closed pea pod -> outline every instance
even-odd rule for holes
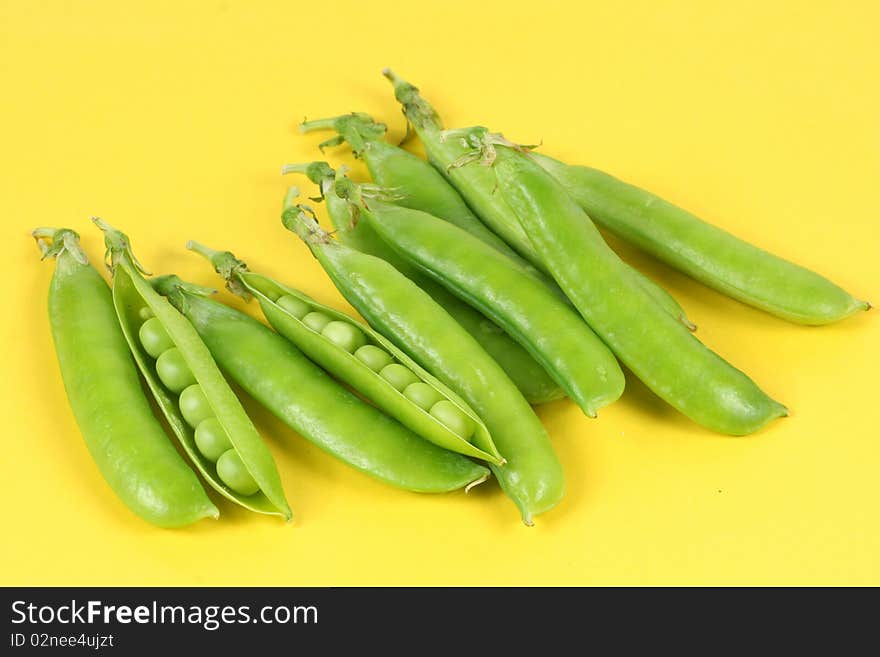
[[[179,527],[207,517],[217,518],[219,512],[205,493],[196,476],[177,452],[151,409],[142,389],[131,354],[116,317],[110,289],[88,261],[79,245],[77,234],[68,229],[41,228],[34,231],[44,257],[55,257],[56,266],[49,292],[49,315],[52,333],[68,400],[88,449],[101,474],[122,502],[139,517],[161,527]]]
[[[249,271],[246,265],[229,252],[216,251],[195,242],[189,242],[187,246],[207,258],[226,281],[228,289],[246,298],[255,297],[268,321],[275,329],[336,378],[346,383],[415,433],[444,448],[501,465],[503,461],[487,429],[474,411],[459,397],[378,332],[346,315],[322,304],[296,290],[267,277]],[[446,400],[453,408],[445,421],[405,395],[405,389],[418,384],[429,387],[438,397],[437,401]],[[301,321],[277,302],[283,299],[294,299],[296,304],[287,301],[286,305],[309,310]],[[318,331],[304,321],[310,315],[319,313],[330,320]],[[465,435],[455,429],[463,426],[472,427]],[[367,346],[373,349],[361,353]]]
[[[553,175],[593,220],[611,232],[707,285],[731,297],[795,323],[818,325],[835,322],[870,307],[821,275],[760,249],[656,196],[598,170],[587,167],[569,166],[555,159],[535,153],[531,156],[539,165]]]
[[[539,404],[554,400],[564,396],[563,390],[529,354],[497,325],[474,308],[454,295],[399,257],[396,252],[377,235],[367,223],[353,221],[350,204],[335,192],[335,173],[325,162],[314,162],[306,165],[290,165],[284,168],[288,172],[299,171],[307,174],[312,181],[319,185],[326,201],[328,213],[337,231],[340,241],[361,252],[383,259],[425,291],[465,329],[505,371],[530,403]]]
[[[463,131],[444,131],[438,112],[420,95],[418,88],[399,78],[387,68],[383,73],[392,82],[396,99],[400,102],[404,115],[422,142],[429,160],[458,191],[473,211],[495,233],[524,258],[543,271],[549,273],[526,233],[510,215],[510,210],[502,199],[493,192],[495,185],[494,174],[485,167],[465,167],[459,165],[472,160],[471,155],[476,150],[469,134]]]
[[[562,499],[564,487],[562,470],[545,430],[531,408],[498,364],[487,355],[476,341],[421,289],[385,261],[352,249],[330,238],[304,209],[293,205],[289,194],[283,217],[284,225],[296,233],[308,246],[339,290],[370,324],[389,338],[423,367],[457,393],[475,410],[488,428],[499,450],[508,461],[503,467],[491,466],[503,489],[517,506],[525,523],[531,525],[534,516],[552,509]]]
[[[186,316],[229,377],[283,422],[322,449],[351,466],[388,484],[415,492],[442,493],[476,485],[488,479],[490,471],[463,456],[441,448],[419,437],[392,418],[364,402],[332,379],[289,341],[247,315],[203,296],[198,289],[173,276],[156,278],[156,289]]]
[[[274,459],[215,363],[210,353],[190,323],[142,277],[142,270],[132,254],[127,236],[96,218],[95,223],[104,231],[109,263],[113,276],[113,299],[119,320],[132,353],[158,404],[188,457],[211,486],[229,500],[255,512],[291,517]],[[221,475],[213,461],[200,451],[194,435],[201,423],[210,419],[215,419],[257,486],[235,487],[239,480],[228,482]],[[145,305],[154,316],[146,321],[158,320],[173,345],[168,351],[177,350],[178,366],[171,375],[159,373],[157,365],[163,354],[154,362],[139,338],[140,311]],[[178,393],[167,383],[182,384],[189,376],[193,380]]]
[[[479,157],[481,140],[487,129],[479,127],[445,131],[438,113],[421,95],[418,89],[386,69],[383,73],[393,84],[396,98],[402,105],[404,114],[424,145],[430,162],[454,186],[480,219],[533,266],[550,276],[550,271],[507,203],[497,195],[494,176],[483,167],[466,167],[462,165]],[[628,274],[660,305],[692,331],[696,329],[678,302],[662,287],[636,269],[624,263]],[[382,184],[401,186],[404,192],[411,189],[403,177],[388,175]],[[357,122],[349,119],[342,134],[349,136]],[[431,207],[418,207],[421,209],[445,219],[447,217],[432,211]],[[460,227],[467,228],[462,222],[458,222]],[[420,192],[413,192],[418,199]]]
[[[338,144],[344,141],[350,144],[356,157],[363,159],[373,180],[382,188],[393,189],[398,193],[395,203],[401,206],[429,213],[462,228],[534,272],[534,268],[504,241],[488,228],[471,210],[460,195],[433,166],[421,158],[384,140],[385,126],[376,122],[367,114],[355,113],[326,119],[307,121],[300,125],[301,132],[311,132],[317,130],[333,130],[339,133],[337,137],[327,141],[322,146]]]
[[[562,301],[545,286],[503,254],[456,226],[419,211],[358,197],[353,193],[350,202],[356,203],[360,221],[365,222],[402,257],[497,323],[535,358],[587,415],[594,417],[598,409],[618,399],[624,388],[624,376],[611,352],[570,305]]]
[[[492,168],[497,176],[499,193],[515,210],[522,224],[553,269],[557,281],[585,318],[616,354],[649,388],[674,407],[703,426],[722,433],[744,435],[756,431],[773,419],[787,414],[786,408],[769,397],[747,376],[710,350],[653,302],[639,286],[626,276],[621,261],[607,246],[590,220],[553,177],[524,154],[500,145]]]

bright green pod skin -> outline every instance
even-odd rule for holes
[[[697,338],[653,301],[641,287],[627,275],[625,265],[607,245],[589,218],[553,177],[526,155],[504,147],[499,147],[493,169],[497,176],[499,192],[515,211],[534,242],[553,269],[554,277],[587,321],[627,367],[661,398],[700,425],[720,433],[742,435],[753,433],[775,418],[787,415],[785,407],[767,396],[750,378],[703,345]]]
[[[471,212],[461,197],[443,176],[432,165],[416,155],[383,141],[374,140],[365,142],[361,155],[373,179],[383,187],[400,191],[402,197],[395,201],[395,205],[422,211],[453,224],[464,230],[504,254],[558,292],[555,282],[547,278],[527,260],[522,257],[489,229]],[[679,318],[691,331],[696,330],[696,326],[690,321],[680,304],[663,288],[650,278],[630,266],[632,273],[651,296],[672,315]],[[514,218],[505,212],[504,216],[508,221]]]
[[[484,422],[507,463],[502,467],[490,465],[501,486],[518,508],[525,524],[533,525],[533,517],[554,508],[563,497],[564,481],[562,469],[544,428],[532,409],[501,368],[460,325],[423,290],[384,260],[356,251],[331,238],[306,214],[288,204],[283,215],[283,224],[303,239],[341,293],[375,329],[380,331],[411,356],[423,367],[464,398]]]
[[[192,291],[176,277],[157,278],[157,289],[184,312],[225,372],[251,396],[283,422],[320,448],[358,470],[396,487],[417,492],[441,493],[470,487],[487,480],[488,470],[464,457],[425,441],[385,414],[364,402],[332,379],[289,341],[247,315]]]
[[[396,99],[401,104],[404,115],[424,146],[429,162],[453,185],[476,215],[495,233],[524,258],[546,273],[550,273],[526,234],[512,215],[511,210],[495,191],[495,176],[489,167],[460,166],[479,145],[472,141],[472,134],[467,131],[444,131],[441,120],[435,109],[423,99],[416,87],[397,77],[393,72],[387,70],[382,73],[392,82]]]
[[[216,251],[190,240],[187,247],[207,258],[226,281],[229,289],[245,298],[256,297],[265,317],[276,331],[289,340],[312,360],[336,378],[345,383],[416,434],[443,448],[500,465],[504,463],[504,459],[497,449],[487,428],[467,403],[383,336],[368,326],[343,313],[321,304],[299,291],[268,277],[249,271],[246,265],[230,252]],[[368,341],[391,355],[395,361],[385,367],[400,368],[408,378],[404,384],[397,387],[387,380],[383,372],[376,372],[347,349],[305,326],[304,322],[277,304],[277,299],[292,297],[308,305],[313,312],[319,312],[360,332]],[[441,398],[448,400],[477,427],[471,441],[465,440],[427,411],[408,399],[402,392],[406,385],[419,381],[431,386]]]
[[[372,229],[402,257],[493,320],[520,343],[545,369],[588,416],[595,417],[599,409],[617,400],[624,390],[624,376],[613,354],[582,319],[576,310],[550,292],[546,286],[516,267],[504,255],[454,225],[422,212],[371,200],[360,212],[361,221],[368,221]]]
[[[310,179],[321,186],[330,218],[341,242],[354,249],[385,260],[424,291],[465,329],[502,368],[531,404],[540,404],[563,398],[564,391],[529,353],[498,326],[470,305],[461,300],[398,256],[396,252],[375,233],[366,221],[352,225],[349,203],[333,192],[335,174],[325,163],[317,162],[307,166]]]
[[[93,220],[104,233],[113,279],[113,298],[118,318],[129,347],[150,390],[186,454],[202,476],[214,489],[228,500],[257,513],[281,516],[288,521],[292,516],[274,459],[200,337],[185,317],[154,289],[152,284],[143,277],[141,268],[133,256],[127,236],[99,219]],[[201,454],[195,441],[194,428],[185,418],[176,396],[163,386],[156,372],[155,366],[138,339],[141,310],[145,305],[158,319],[185,361],[205,399],[259,488],[257,494],[243,495],[229,487],[218,477],[214,463]]]
[[[431,164],[454,186],[480,219],[528,262],[549,276],[550,272],[511,209],[496,192],[495,177],[487,167],[468,167],[460,165],[473,159],[473,154],[480,149],[480,142],[487,129],[479,127],[444,132],[440,118],[436,111],[420,94],[417,88],[387,70],[383,72],[393,84],[396,98],[402,105],[404,114],[423,144]],[[696,329],[680,305],[665,289],[633,267],[626,265],[631,276],[663,307],[692,331]],[[445,220],[445,216],[424,208],[417,207]]]
[[[350,144],[356,157],[364,161],[373,180],[381,187],[394,190],[400,196],[394,200],[397,205],[426,212],[458,226],[533,271],[533,267],[487,227],[471,210],[459,194],[436,168],[422,158],[384,140],[385,126],[376,122],[366,114],[356,113],[331,118],[304,122],[300,126],[301,131],[306,133],[316,130],[335,130],[339,136],[324,143],[336,143],[343,140]]]
[[[116,317],[110,287],[89,263],[78,245],[76,233],[67,229],[37,229],[33,234],[40,240],[48,240],[50,245],[40,243],[45,256],[55,256],[56,266],[48,296],[50,325],[68,400],[88,449],[101,474],[118,497],[137,516],[159,527],[181,527],[205,518],[218,518],[218,510],[208,497],[194,473],[177,452],[152,410],[142,388],[131,354]]]
[[[763,250],[646,191],[593,168],[568,165],[549,157],[533,153],[532,158],[555,178],[593,220],[611,232],[706,285],[728,296],[795,323],[810,325],[830,324],[870,308],[870,304],[857,299],[823,276]]]

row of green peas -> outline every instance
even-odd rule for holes
[[[475,423],[451,401],[443,397],[441,393],[422,381],[412,370],[395,360],[393,356],[383,349],[373,344],[368,344],[367,338],[359,328],[344,321],[334,320],[324,312],[314,311],[305,301],[290,295],[283,295],[275,301],[277,305],[298,319],[306,326],[350,353],[381,377],[413,403],[431,415],[462,439],[470,441],[476,429]]]
[[[182,353],[174,344],[165,329],[149,308],[143,306],[138,313],[143,322],[138,333],[139,340],[145,351],[154,359],[157,376],[164,386],[175,395],[179,395],[178,404],[182,416],[189,426],[194,429],[194,439],[199,452],[207,459],[216,464],[217,475],[225,485],[237,493],[247,496],[258,493],[259,486],[247,469],[240,456],[234,448],[226,432],[216,417],[201,387],[185,361]]]

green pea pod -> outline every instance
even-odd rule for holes
[[[128,346],[118,323],[109,287],[88,261],[78,243],[78,235],[70,229],[39,228],[33,232],[44,257],[55,257],[56,266],[49,292],[49,318],[62,376],[70,405],[89,451],[104,478],[119,498],[134,514],[160,527],[179,527],[207,517],[217,518],[218,512],[192,471],[174,448],[151,408],[142,388]]]
[[[292,204],[293,194],[288,194],[283,217],[284,226],[294,232],[305,242],[341,293],[373,327],[380,331],[411,356],[423,367],[465,399],[484,421],[500,451],[508,461],[504,467],[490,465],[503,489],[517,506],[525,523],[531,526],[534,516],[554,508],[563,497],[564,483],[562,469],[545,430],[529,405],[498,364],[488,356],[474,339],[420,288],[385,261],[352,249],[333,239],[319,227],[307,208]]]
[[[364,199],[355,188],[350,194],[350,201],[356,205],[360,221],[365,222],[402,257],[493,320],[519,342],[536,359],[588,416],[595,417],[598,409],[618,399],[624,388],[624,376],[612,353],[569,304],[563,302],[544,285],[498,251],[454,225],[422,212],[385,203],[376,199]]]
[[[494,193],[495,181],[493,172],[486,167],[466,167],[461,165],[473,160],[473,153],[480,153],[469,131],[444,131],[438,112],[420,95],[418,88],[399,78],[387,68],[383,73],[392,82],[396,99],[401,103],[404,115],[424,146],[429,161],[458,191],[476,215],[496,234],[528,261],[546,273],[550,273],[536,251],[529,238],[516,221],[510,218],[511,211],[500,197]]]
[[[156,291],[142,275],[142,269],[133,256],[127,236],[98,219],[94,222],[104,231],[109,265],[113,274],[113,298],[117,314],[130,349],[153,395],[188,457],[211,486],[228,499],[254,512],[292,518],[273,457],[218,368],[209,351],[187,319]],[[137,327],[143,323],[142,308],[146,308],[160,323],[173,345],[178,350],[207,402],[204,419],[216,418],[246,470],[258,487],[253,494],[244,494],[222,479],[220,462],[215,466],[198,448],[194,430],[183,409],[184,393],[179,400],[164,386],[150,357],[137,337]]]
[[[319,303],[301,292],[268,277],[249,271],[246,264],[229,252],[220,252],[191,241],[186,246],[207,258],[226,281],[229,290],[248,300],[252,296],[258,300],[263,313],[273,328],[303,351],[308,357],[418,435],[446,449],[501,465],[505,464],[482,420],[461,398],[416,363],[412,359],[375,330],[343,313]],[[313,311],[354,328],[359,336],[367,336],[363,346],[378,346],[435,392],[429,401],[436,403],[443,399],[450,401],[461,413],[469,418],[474,429],[473,435],[465,438],[457,434],[422,406],[407,397],[404,390],[399,390],[380,374],[357,356],[357,351],[350,351],[304,323],[302,318]],[[294,313],[277,302],[290,297],[301,302]]]
[[[731,297],[795,323],[817,325],[835,322],[870,308],[870,304],[857,299],[825,277],[756,247],[672,204],[646,191],[593,168],[567,165],[547,156],[532,154],[534,160],[557,179],[565,189],[593,220],[611,232],[697,280]]]
[[[438,113],[420,94],[418,89],[386,69],[383,73],[393,83],[396,98],[402,105],[404,114],[424,145],[430,163],[454,186],[480,219],[534,267],[550,276],[551,272],[543,262],[540,255],[508,205],[496,192],[496,178],[484,167],[466,167],[462,165],[482,156],[486,128],[476,127],[454,130],[444,130]],[[697,326],[691,322],[678,302],[662,287],[636,269],[624,263],[629,273],[653,300],[693,332]],[[419,198],[418,182],[404,179],[393,179],[390,175],[386,182],[378,181],[383,185],[399,187],[405,195],[412,194]],[[342,134],[347,138],[362,121],[348,121]],[[448,218],[427,208],[418,207],[441,218]],[[468,229],[461,221],[459,226]]]
[[[788,414],[785,407],[768,396],[746,375],[713,352],[648,298],[644,290],[628,277],[622,262],[606,244],[589,218],[553,177],[525,154],[500,145],[497,150],[492,168],[497,177],[500,195],[509,203],[553,270],[555,278],[586,320],[622,361],[652,390],[671,405],[701,425],[722,433],[742,436],[756,431],[772,420]]]
[[[383,259],[425,291],[461,325],[505,371],[529,402],[533,404],[541,404],[564,397],[565,393],[536,360],[501,328],[473,307],[451,293],[402,259],[395,251],[376,234],[367,222],[352,221],[352,206],[335,192],[336,174],[325,162],[313,162],[305,165],[287,165],[284,169],[285,173],[297,172],[304,173],[319,186],[327,206],[328,213],[341,242],[359,251]],[[430,165],[426,165],[432,173],[437,174]]]
[[[204,297],[195,289],[174,276],[156,278],[156,289],[187,317],[226,373],[251,396],[286,424],[322,449],[351,466],[388,484],[411,491],[427,493],[443,493],[463,488],[468,489],[485,481],[490,474],[486,468],[460,455],[441,448],[417,436],[393,419],[366,403],[332,379],[290,342],[250,316]]]
[[[649,277],[628,264],[624,263],[630,274],[634,275],[635,282],[668,314],[675,318],[691,332],[695,332],[698,326],[690,320],[683,308],[673,296],[664,288]]]
[[[325,142],[322,146],[345,141],[351,145],[355,156],[364,161],[372,178],[379,186],[400,193],[395,203],[404,207],[423,211],[445,220],[472,234],[532,271],[537,271],[504,241],[488,228],[471,210],[459,194],[434,167],[421,158],[384,140],[386,127],[374,121],[368,114],[354,113],[330,118],[308,121],[300,125],[301,132],[307,133],[317,130],[334,130],[339,134],[336,139]]]

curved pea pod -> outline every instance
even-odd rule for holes
[[[336,173],[324,162],[314,162],[304,165],[285,165],[284,173],[298,172],[306,174],[312,182],[319,185],[326,204],[328,214],[336,230],[339,240],[353,249],[385,260],[424,291],[465,329],[502,368],[531,404],[541,404],[566,396],[562,389],[530,354],[501,328],[473,307],[453,294],[406,262],[384,241],[377,235],[366,221],[352,222],[352,206],[336,192]],[[420,160],[435,175],[439,175],[431,166]],[[441,180],[453,195],[457,193]]]
[[[149,404],[115,313],[111,292],[106,282],[90,264],[79,246],[77,233],[68,229],[39,228],[32,232],[45,257],[55,257],[56,267],[48,294],[51,331],[68,400],[88,450],[104,479],[122,502],[137,516],[159,527],[181,527],[207,517],[217,518],[218,510],[208,497],[195,474],[175,449]]]
[[[429,214],[375,201],[361,207],[361,217],[406,259],[499,324],[538,360],[588,416],[595,417],[599,409],[616,401],[624,390],[624,376],[613,354],[584,321],[573,307],[561,301],[502,254],[466,232]]]
[[[753,380],[704,345],[649,298],[643,288],[625,274],[623,263],[607,245],[589,218],[553,177],[525,154],[500,146],[492,167],[496,174],[500,193],[516,212],[521,222],[553,268],[555,278],[586,320],[626,366],[662,399],[699,424],[720,433],[743,435],[753,433],[775,419],[789,414],[784,406],[767,395]]]
[[[141,274],[142,270],[131,252],[128,237],[96,218],[95,222],[104,232],[113,279],[113,300],[122,329],[135,360],[157,403],[187,455],[207,482],[225,498],[252,511],[264,514],[279,515],[288,520],[292,517],[273,457],[214,361],[209,351],[189,321],[162,296],[155,291],[150,283]],[[234,450],[258,489],[252,495],[237,491],[223,481],[214,464],[200,450],[196,441],[192,418],[188,418],[183,406],[185,390],[178,401],[162,382],[150,355],[138,338],[138,331],[144,322],[144,315],[150,315],[159,321],[174,348],[178,349],[196,384],[204,395],[201,405],[207,404],[203,419],[216,418]]]
[[[230,252],[218,252],[192,241],[187,246],[210,260],[216,271],[224,277],[230,290],[244,297],[254,296],[258,301],[263,313],[273,328],[295,345],[311,359],[335,377],[344,382],[416,434],[443,448],[499,465],[505,462],[495,445],[487,428],[479,417],[464,400],[420,366],[401,350],[375,330],[343,313],[319,303],[310,297],[271,278],[252,272]],[[426,405],[419,405],[356,355],[356,351],[344,348],[326,336],[326,332],[313,331],[302,319],[314,311],[355,329],[354,335],[364,336],[363,343],[356,346],[377,346],[394,359],[387,364],[398,363],[403,365],[434,392],[430,407],[442,400],[450,401],[459,412],[469,418],[474,428],[471,436],[463,437],[439,420]],[[277,302],[291,297],[301,302],[295,314]]]
[[[519,509],[524,523],[531,526],[535,515],[548,511],[559,503],[564,493],[564,478],[561,466],[543,426],[520,392],[500,367],[460,325],[421,289],[382,259],[352,249],[334,239],[317,224],[309,209],[292,203],[293,193],[288,193],[282,218],[284,225],[304,241],[337,288],[370,324],[379,329],[435,376],[460,395],[479,413],[507,461],[504,468],[489,464],[503,490]]]
[[[419,493],[441,493],[470,488],[487,480],[490,474],[487,468],[463,456],[441,448],[417,436],[398,422],[362,400],[334,380],[289,341],[248,315],[205,297],[192,287],[172,275],[156,278],[156,289],[181,311],[196,329],[224,371],[251,396],[292,429],[323,450],[354,468],[390,485]]]
[[[679,320],[689,331],[694,332],[698,329],[697,325],[690,320],[682,306],[678,302],[666,289],[649,277],[628,264],[624,263],[629,272],[635,275],[635,279],[637,283],[646,293],[650,297],[671,316]]]
[[[445,131],[438,113],[421,95],[417,88],[386,69],[383,73],[393,84],[396,98],[402,105],[404,114],[423,144],[430,162],[460,194],[480,220],[486,224],[524,259],[547,276],[551,276],[551,270],[519,222],[511,208],[498,193],[495,178],[487,166],[471,167],[463,165],[480,158],[488,130],[479,126]],[[650,297],[691,331],[696,329],[674,297],[667,291],[636,269],[624,263],[628,272]],[[345,122],[343,135],[349,139],[355,127],[363,123],[363,119],[357,120],[351,119]],[[466,221],[458,220],[453,222],[482,239],[481,233],[470,229]],[[390,177],[387,184],[399,185],[404,195],[409,188],[405,179],[392,183]],[[416,207],[444,219],[448,217],[433,211],[429,207]],[[492,158],[489,150],[483,162],[485,165]],[[413,198],[422,198],[423,192],[416,191]],[[365,141],[365,153],[371,142]],[[533,147],[525,146],[520,148],[527,150]],[[494,242],[483,240],[494,246]]]
[[[795,323],[810,325],[820,325],[835,322],[870,308],[870,304],[856,298],[827,278],[748,243],[649,192],[593,168],[570,165],[534,152],[531,158],[553,176],[592,219],[611,232],[706,285],[730,297]]]

